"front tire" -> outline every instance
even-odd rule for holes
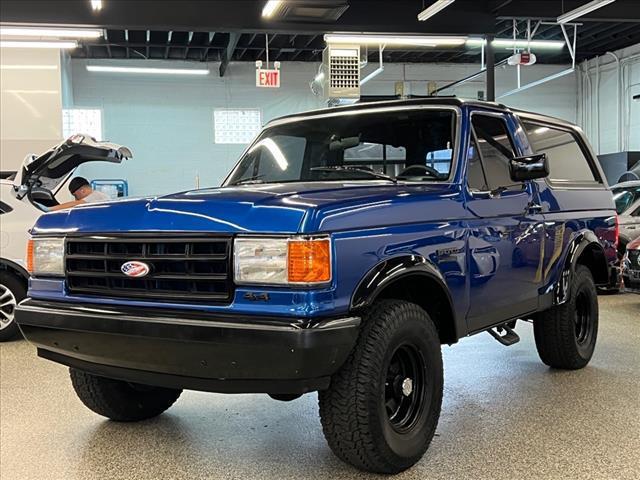
[[[440,414],[443,389],[443,372],[439,336],[428,314],[417,305],[405,301],[384,300],[376,303],[363,320],[363,327],[353,351],[341,369],[333,376],[328,390],[319,392],[320,416],[324,434],[332,451],[342,460],[362,470],[388,474],[401,472],[415,464],[424,454],[433,438]]]
[[[0,342],[8,341],[18,336],[19,330],[15,320],[15,309],[18,303],[26,297],[26,282],[22,280],[15,275],[7,271],[0,271]]]
[[[582,265],[578,265],[572,279],[570,296],[566,302],[539,314],[534,321],[534,333],[536,346],[541,360],[547,365],[556,368],[573,370],[583,368],[589,363],[594,351],[597,337],[598,325],[598,303],[597,294],[592,275],[589,269]]]
[[[94,375],[71,368],[70,375],[74,389],[83,404],[96,413],[118,422],[135,422],[158,416],[166,410],[178,399],[182,390],[136,384]]]

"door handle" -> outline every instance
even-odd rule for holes
[[[540,205],[536,203],[531,202],[527,205],[527,209],[528,213],[541,213],[543,209],[544,208]]]

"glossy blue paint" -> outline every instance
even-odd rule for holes
[[[339,315],[349,312],[354,293],[365,276],[385,260],[411,255],[423,258],[443,277],[450,294],[458,335],[462,336],[542,308],[542,297],[553,290],[564,270],[570,245],[582,232],[589,231],[595,234],[610,264],[615,261],[614,230],[614,204],[605,184],[581,188],[557,188],[542,180],[525,182],[521,190],[505,192],[499,197],[474,197],[466,185],[471,113],[502,113],[508,125],[515,149],[520,156],[533,153],[516,114],[505,109],[463,104],[460,109],[459,140],[451,183],[424,183],[367,181],[264,184],[206,189],[153,198],[132,199],[108,204],[83,206],[42,216],[33,230],[34,235],[79,235],[157,233],[161,235],[185,232],[284,235],[326,233],[331,234],[333,253],[333,278],[331,284],[318,289],[274,287],[237,287],[233,301],[228,305],[177,304],[68,295],[62,279],[32,279],[29,294],[35,298],[62,301],[229,312],[242,316],[261,315],[317,317]],[[269,301],[255,302],[244,298],[245,293],[269,293]],[[532,203],[542,206],[539,211],[528,211]]]

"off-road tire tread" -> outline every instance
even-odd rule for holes
[[[543,363],[554,368],[573,370],[583,368],[588,364],[590,357],[586,359],[579,354],[575,343],[574,319],[576,294],[579,287],[585,283],[593,296],[597,297],[597,292],[590,269],[583,265],[578,265],[571,282],[571,290],[569,298],[564,304],[558,305],[538,314],[534,320],[534,334],[537,351]],[[596,302],[595,320],[597,329],[598,315]]]
[[[76,393],[85,406],[96,413],[118,422],[133,422],[148,419],[159,415],[173,405],[183,391],[181,390],[154,386],[152,391],[144,392],[139,392],[133,389],[128,383],[118,380],[96,376],[70,367],[70,375],[73,387]]]
[[[325,437],[331,449],[338,458],[362,470],[380,473],[397,473],[411,466],[422,457],[435,433],[441,409],[443,374],[439,376],[440,385],[436,408],[432,408],[428,422],[430,429],[426,436],[427,440],[421,452],[401,465],[389,458],[385,458],[378,444],[382,441],[379,433],[373,432],[368,410],[378,405],[367,405],[368,389],[372,388],[370,372],[379,371],[386,352],[384,348],[395,329],[408,318],[414,317],[422,318],[430,340],[436,344],[439,352],[440,343],[437,331],[429,316],[422,308],[409,302],[393,300],[382,300],[373,305],[363,318],[363,325],[354,349],[340,370],[333,375],[329,389],[319,392],[320,419]],[[440,353],[440,371],[443,372]]]

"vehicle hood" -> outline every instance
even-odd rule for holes
[[[56,188],[80,165],[87,162],[96,161],[119,163],[126,158],[132,158],[132,154],[129,148],[109,142],[99,142],[88,135],[79,134],[70,137],[39,156],[32,154],[26,156],[19,171],[16,176],[14,184],[17,188],[25,191],[37,179],[42,183],[42,187],[55,192]]]
[[[130,199],[94,205],[89,204],[66,210],[43,215],[34,229],[34,233],[73,233],[166,232],[277,233],[308,233],[363,228],[430,220],[443,215],[436,204],[433,209],[417,206],[420,202],[447,199],[456,194],[456,187],[450,184],[395,184],[370,182],[326,182],[256,185],[205,189],[152,198]]]

